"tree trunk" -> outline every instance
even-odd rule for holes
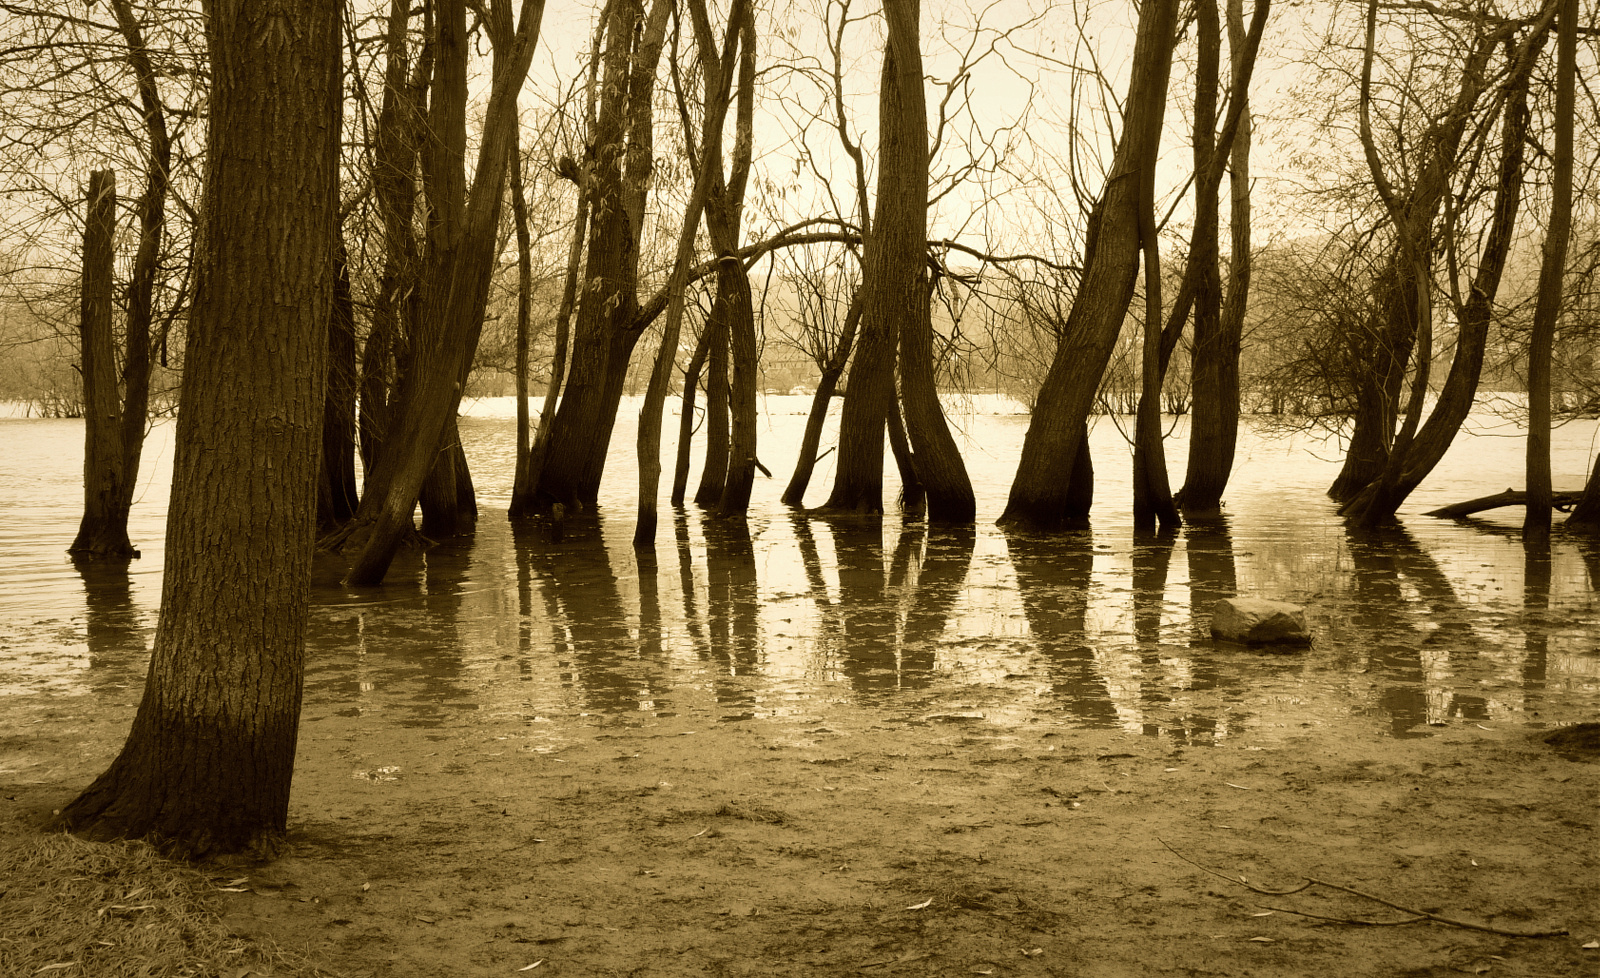
[[[741,24],[747,13],[747,0],[734,0],[722,51],[719,84],[707,94],[702,141],[704,145],[700,166],[685,210],[667,293],[669,299],[659,352],[641,408],[637,441],[637,453],[639,473],[638,513],[633,542],[635,549],[653,549],[658,512],[657,497],[660,474],[660,429],[663,404],[675,363],[689,271],[701,216],[712,187],[714,168],[720,176],[720,142],[732,90],[733,60],[741,34]],[[699,55],[706,63],[719,56],[714,50],[702,50]],[[704,17],[703,9],[695,16]]]
[[[697,505],[708,508],[720,500],[727,475],[729,436],[729,396],[728,345],[731,296],[725,294],[720,274],[711,314],[704,327],[709,334],[704,382],[706,398],[704,426],[705,436],[705,449],[700,480],[694,500]]]
[[[1239,412],[1239,359],[1250,272],[1250,213],[1249,162],[1251,129],[1244,59],[1245,34],[1241,0],[1227,0],[1227,25],[1233,78],[1231,98],[1241,102],[1240,120],[1230,148],[1230,211],[1231,253],[1228,291],[1224,301],[1220,279],[1218,246],[1219,222],[1217,195],[1213,189],[1203,204],[1209,226],[1203,236],[1197,226],[1195,238],[1205,242],[1204,264],[1197,272],[1194,306],[1194,350],[1191,370],[1193,402],[1186,476],[1176,500],[1185,516],[1205,518],[1217,517],[1234,460]],[[1211,144],[1209,133],[1201,140],[1201,110],[1196,102],[1196,167],[1201,170],[1200,142]],[[1215,31],[1214,16],[1202,20],[1202,49]],[[1214,54],[1210,62],[1215,71],[1221,59]],[[1190,262],[1203,258],[1191,249]],[[1208,106],[1215,112],[1215,90]],[[1203,162],[1209,166],[1212,162],[1208,153]]]
[[[739,259],[730,255],[722,259],[719,271],[719,290],[723,276],[730,278],[730,351],[732,364],[732,382],[730,392],[731,426],[726,477],[722,494],[718,502],[718,514],[724,517],[742,517],[747,513],[757,464],[757,412],[756,385],[759,366],[755,335],[753,300],[747,273]]]
[[[414,528],[412,517],[423,483],[435,462],[447,428],[453,421],[481,331],[516,120],[516,100],[531,61],[543,7],[542,0],[524,0],[513,47],[497,59],[474,178],[468,193],[465,180],[466,33],[463,0],[440,0],[438,16],[438,64],[435,72],[430,141],[424,165],[433,220],[416,334],[389,436],[396,450],[383,453],[369,476],[357,522],[365,525],[368,535],[346,579],[354,587],[380,584],[397,549]]]
[[[1550,453],[1550,361],[1556,328],[1563,301],[1563,279],[1572,218],[1573,143],[1574,139],[1576,34],[1579,9],[1576,0],[1563,0],[1559,18],[1551,215],[1546,234],[1530,345],[1528,374],[1529,418],[1526,458],[1528,500],[1523,527],[1523,539],[1529,543],[1547,541],[1551,525],[1552,491]]]
[[[117,503],[124,495],[123,484],[135,476],[124,469],[122,407],[118,389],[113,318],[114,242],[117,200],[114,170],[91,171],[87,195],[87,217],[85,221],[79,331],[85,427],[84,479],[84,509],[77,535],[69,548],[75,559],[98,558],[126,560],[136,555],[127,535],[127,510],[118,518]]]
[[[1569,531],[1592,534],[1600,533],[1600,454],[1597,454],[1594,465],[1581,495],[1564,524],[1565,528]]]
[[[709,323],[704,326],[691,358],[683,373],[680,407],[680,418],[671,501],[672,507],[681,507],[685,502],[694,427],[694,418],[697,387],[708,355],[712,332]]]
[[[838,345],[822,370],[804,431],[794,473],[781,498],[783,505],[798,507],[803,505],[803,499],[818,459],[818,450],[830,403],[849,358],[860,321],[864,304],[862,293],[858,290],[852,299]]]
[[[1140,176],[1158,151],[1169,77],[1177,7],[1176,0],[1150,0],[1141,7],[1122,137],[1118,144],[1102,196],[1091,215],[1082,280],[1051,367],[1041,387],[1001,525],[1059,530],[1072,522],[1068,501],[1074,499],[1071,478],[1093,400],[1117,339],[1131,298],[1140,258]]]
[[[340,6],[327,0],[301,0],[281,6],[217,4],[206,22],[213,79],[205,196],[177,433],[160,621],[145,692],[124,748],[107,771],[61,812],[60,823],[94,838],[152,838],[183,854],[277,850],[284,836],[299,716],[314,521],[328,318],[337,223],[340,98]],[[287,15],[297,30],[281,29]]]
[[[531,339],[531,304],[532,294],[531,237],[522,174],[522,159],[515,134],[512,141],[509,179],[518,256],[517,314],[515,348],[515,390],[517,401],[516,429],[517,449],[512,492],[512,508],[532,495],[531,473],[532,449],[529,403],[529,347]]]
[[[655,72],[663,48],[670,1],[653,0],[647,17],[641,0],[613,0],[605,26],[606,43],[599,112],[587,141],[589,149],[581,167],[591,184],[590,223],[584,284],[573,334],[569,375],[552,427],[537,490],[542,501],[559,502],[572,512],[595,505],[632,352],[643,331],[637,292],[639,256],[645,208],[653,168],[652,105]]]
[[[1458,328],[1453,363],[1431,413],[1413,441],[1406,463],[1391,492],[1391,509],[1382,515],[1389,518],[1443,458],[1473,406],[1483,366],[1495,300],[1514,237],[1524,173],[1524,156],[1530,115],[1527,101],[1531,71],[1543,39],[1537,35],[1530,43],[1522,70],[1513,74],[1506,84],[1507,98],[1501,137],[1501,151],[1492,220],[1466,303],[1457,309]],[[1365,514],[1373,505],[1378,485],[1376,477],[1347,501],[1346,510],[1354,514]]]
[[[874,230],[866,257],[864,288],[869,300],[865,315],[893,322],[900,339],[900,391],[917,480],[925,494],[928,520],[943,524],[972,524],[975,519],[975,499],[971,483],[939,401],[932,355],[933,336],[926,254],[929,180],[928,129],[919,34],[920,0],[886,0],[884,8],[888,26],[880,91],[880,160]]]
[[[355,320],[346,249],[341,234],[335,245],[334,277],[328,337],[328,358],[318,496],[317,521],[319,532],[327,532],[348,522],[355,514],[359,501],[354,462],[356,450],[355,414],[357,393]]]

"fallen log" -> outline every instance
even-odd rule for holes
[[[1460,518],[1484,511],[1509,506],[1527,505],[1527,492],[1508,488],[1502,492],[1450,505],[1425,513],[1426,516],[1444,518]],[[1553,492],[1552,503],[1555,509],[1562,512],[1569,512],[1579,499],[1581,492]]]

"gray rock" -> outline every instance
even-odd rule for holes
[[[1237,597],[1219,600],[1212,610],[1211,631],[1214,639],[1253,645],[1270,644],[1307,645],[1311,644],[1311,635],[1307,626],[1304,608],[1291,603],[1250,597]]]

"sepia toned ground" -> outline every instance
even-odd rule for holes
[[[413,978],[492,975],[1124,975],[1573,976],[1600,970],[1600,868],[1595,833],[1600,774],[1593,748],[1554,749],[1541,725],[1458,725],[1425,739],[1330,737],[1310,723],[1269,745],[1184,746],[1118,731],[993,726],[977,711],[949,711],[844,733],[808,717],[724,722],[721,716],[514,718],[405,729],[332,714],[305,725],[292,807],[292,853],[272,864],[212,867],[225,929],[242,938],[277,941],[338,975]],[[109,719],[55,717],[24,746],[29,755],[61,759],[35,768],[33,783],[7,784],[0,833],[25,836],[105,764],[122,734]],[[1285,890],[1307,877],[1360,890],[1415,910],[1512,931],[1568,931],[1559,937],[1514,937],[1430,923],[1372,927],[1326,919],[1398,920],[1406,914],[1325,886],[1269,897],[1235,880]]]

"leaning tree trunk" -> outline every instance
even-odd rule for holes
[[[1564,524],[1567,531],[1593,534],[1600,533],[1600,455],[1597,455],[1592,470],[1581,495]]]
[[[927,518],[934,523],[971,524],[975,519],[975,499],[971,482],[939,402],[932,353],[933,337],[926,255],[929,177],[928,132],[919,36],[919,0],[886,0],[884,7],[888,28],[880,92],[880,157],[876,213],[870,247],[878,256],[867,255],[868,276],[862,286],[868,297],[867,316],[897,323],[900,340],[900,390],[916,479],[925,497]]]
[[[146,688],[126,744],[109,769],[61,812],[60,823],[94,838],[152,838],[181,853],[275,852],[284,837],[299,718],[313,535],[327,328],[337,225],[340,98],[340,5],[329,0],[286,0],[278,5],[215,4],[207,23],[212,83],[205,197],[177,432],[160,618]]]
[[[128,537],[126,510],[118,520],[117,502],[123,495],[123,484],[135,476],[124,469],[122,406],[118,391],[113,320],[114,241],[117,199],[114,170],[91,171],[87,195],[88,212],[85,224],[80,309],[80,352],[85,420],[84,509],[77,535],[68,550],[76,557],[128,559],[136,555]]]
[[[1038,396],[1001,525],[1055,530],[1070,525],[1071,478],[1092,404],[1130,303],[1140,259],[1139,178],[1147,160],[1153,160],[1158,150],[1169,77],[1177,8],[1176,0],[1148,0],[1140,12],[1124,126],[1103,194],[1091,216],[1083,276],[1054,359]]]
[[[793,507],[802,507],[805,493],[819,457],[818,452],[829,406],[851,353],[864,306],[862,293],[858,290],[852,299],[838,344],[821,372],[804,431],[795,470],[781,498],[782,504]]]

